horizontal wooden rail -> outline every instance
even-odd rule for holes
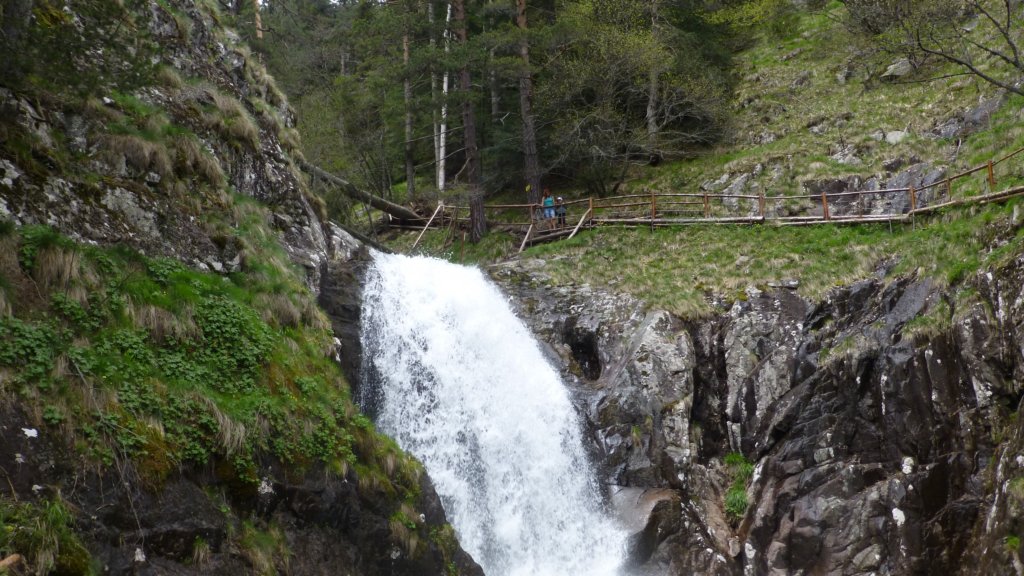
[[[595,204],[594,209],[622,208],[629,207],[650,206],[650,201],[646,202],[640,203],[612,204]]]
[[[1023,147],[996,159],[920,187],[910,187],[792,195],[691,193],[682,192],[627,194],[598,198],[589,197],[566,201],[552,206],[537,204],[493,204],[483,206],[487,211],[512,214],[522,211],[528,218],[493,223],[501,229],[514,232],[526,230],[520,249],[539,242],[573,236],[584,226],[607,225],[637,226],[644,225],[653,227],[686,224],[746,224],[769,223],[786,226],[906,221],[914,216],[955,206],[996,202],[1024,195],[1024,186],[992,193],[998,182],[995,168],[1024,153]],[[434,227],[449,228],[449,234],[469,224],[468,207],[439,204],[430,219],[419,218],[426,226],[412,225],[406,221],[389,223],[391,227],[416,229],[419,233],[413,247],[418,245],[427,229]],[[989,194],[953,200],[953,183],[979,173],[984,173]],[[587,207],[573,229],[540,224],[551,219],[542,218],[545,208],[566,209],[562,218],[575,218],[581,204]],[[816,211],[808,215],[789,216],[779,212],[780,202],[802,211]],[[924,196],[920,193],[943,186],[945,191],[933,196]],[[922,206],[922,202],[934,202],[944,196],[945,202]],[[839,203],[840,198],[853,200]]]

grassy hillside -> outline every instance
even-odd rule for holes
[[[956,139],[942,139],[930,133],[938,124],[999,94],[994,88],[974,76],[958,75],[958,68],[936,60],[925,62],[916,72],[897,80],[883,81],[880,76],[899,56],[875,51],[867,39],[847,28],[844,6],[833,1],[820,11],[800,15],[783,38],[763,32],[751,39],[751,47],[736,55],[736,69],[740,79],[735,92],[732,138],[728,142],[693,159],[644,170],[631,185],[664,190],[695,190],[702,182],[730,174],[752,172],[759,163],[766,169],[752,180],[773,194],[799,194],[804,181],[820,178],[884,173],[887,161],[915,157],[957,172],[1024,146],[1023,97],[1013,97],[988,120],[982,130],[959,145]],[[879,138],[879,133],[907,132],[905,140],[894,144]],[[832,157],[846,148],[859,160],[848,164]],[[961,192],[978,192],[982,184],[976,180]],[[983,26],[978,26],[977,35],[992,34]]]
[[[954,174],[1024,146],[1024,98],[1011,97],[966,138],[944,139],[932,132],[938,125],[1000,95],[975,77],[958,75],[929,82],[957,71],[944,63],[930,62],[899,82],[882,82],[880,75],[897,57],[870,52],[867,41],[847,28],[843,4],[832,2],[819,11],[798,14],[784,33],[754,30],[747,48],[736,55],[737,81],[731,138],[693,158],[633,170],[626,191],[699,192],[702,184],[717,181],[727,184],[748,173],[748,189],[775,195],[805,194],[804,182],[855,175],[866,178],[891,174],[889,167],[923,161]],[[699,315],[710,311],[712,294],[730,299],[743,298],[745,289],[796,278],[801,294],[820,298],[830,287],[869,276],[887,262],[899,273],[917,273],[953,284],[980,268],[996,264],[1005,254],[1021,251],[1019,208],[1013,203],[1000,207],[954,210],[909,224],[850,226],[846,227],[696,226],[651,230],[605,228],[584,232],[573,240],[532,248],[524,256],[544,259],[551,282],[589,282],[624,290],[682,315]],[[510,233],[499,231],[478,246],[444,243],[444,234],[429,232],[417,250],[462,261],[483,263],[514,256],[519,242]],[[999,167],[997,190],[1024,183],[1024,161],[1020,157]],[[955,183],[954,196],[968,196],[989,191],[982,175]],[[414,236],[399,235],[391,239],[397,249],[409,250]],[[906,132],[902,139],[885,140],[885,133]],[[991,34],[982,25],[976,33]]]
[[[248,262],[244,271],[225,276],[195,271],[174,260],[147,258],[132,250],[77,244],[46,227],[1,228],[0,241],[0,398],[17,404],[41,436],[63,438],[73,450],[66,455],[76,469],[97,472],[116,469],[154,492],[183,470],[211,470],[220,485],[229,487],[233,503],[255,498],[267,465],[276,462],[286,475],[297,480],[313,469],[336,478],[357,478],[360,488],[394,502],[394,510],[412,511],[420,491],[421,465],[376,431],[351,398],[348,383],[330,356],[335,352],[329,324],[266,225],[267,210],[253,201],[237,198],[233,208],[239,219],[239,237],[247,246]],[[0,499],[0,556],[20,551],[38,573],[98,574],[73,529],[75,515],[59,489],[34,500]],[[247,523],[230,546],[257,566],[263,552],[257,537],[273,527]],[[287,547],[278,534],[264,574],[286,555]],[[198,539],[192,554],[201,560],[211,550]]]

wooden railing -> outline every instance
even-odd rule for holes
[[[568,214],[566,225],[559,226],[555,219],[543,219],[541,206],[533,204],[485,204],[485,214],[490,224],[525,232],[520,251],[532,244],[574,236],[581,228],[601,225],[658,226],[709,223],[776,223],[782,225],[802,225],[826,223],[881,222],[906,220],[923,213],[954,205],[1000,201],[1024,194],[1024,186],[997,192],[996,168],[1024,153],[1022,148],[1000,158],[918,188],[913,187],[796,195],[693,193],[649,193],[571,200],[563,204]],[[446,243],[469,218],[469,207],[440,205],[422,230],[413,247],[417,245],[426,229],[432,227],[449,228]],[[955,182],[983,172],[989,193],[953,199]],[[1024,178],[1024,170],[1019,170],[1016,176]]]

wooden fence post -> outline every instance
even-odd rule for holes
[[[765,197],[762,191],[759,195],[759,206],[760,216],[763,221],[766,216],[766,212]]]
[[[823,216],[826,221],[830,220],[830,216],[827,198],[826,193],[822,191],[821,196],[823,211]]]
[[[655,228],[656,210],[656,199],[655,194],[652,190],[651,195],[651,226],[652,232]]]
[[[588,197],[589,203],[589,215],[590,213],[589,219],[588,226],[593,229],[594,210],[594,206],[593,197]]]
[[[952,181],[950,177],[947,177],[946,182],[946,187],[947,199],[951,199],[952,192],[951,183]]]
[[[707,193],[705,193],[703,198],[704,204],[704,215],[705,219],[710,219],[710,211],[709,198]]]
[[[914,186],[910,185],[909,189],[910,203],[910,210],[912,211],[916,210],[916,191]]]
[[[994,173],[994,166],[992,161],[990,160],[987,165],[988,175],[988,180],[990,187],[990,191],[995,191],[994,189],[996,185],[996,181]]]

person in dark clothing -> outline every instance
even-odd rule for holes
[[[566,223],[567,208],[562,197],[558,197],[556,201],[555,207],[555,211],[558,221],[558,227],[565,227]]]

